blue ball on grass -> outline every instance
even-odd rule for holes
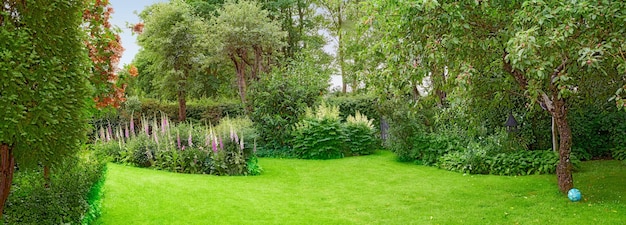
[[[572,202],[576,202],[581,200],[582,196],[581,191],[575,188],[573,188],[568,191],[568,197]]]

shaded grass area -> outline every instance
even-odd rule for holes
[[[266,171],[261,176],[247,177],[221,177],[202,175],[180,174],[109,164],[105,187],[103,214],[97,224],[518,224],[623,224],[626,219],[626,165],[617,161],[602,161],[584,162],[580,172],[575,174],[576,186],[582,191],[584,200],[574,204],[558,191],[555,175],[538,175],[519,177],[511,177],[480,175],[465,175],[417,165],[396,162],[393,153],[381,151],[373,155],[323,161],[261,158],[260,163]]]

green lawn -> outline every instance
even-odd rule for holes
[[[259,161],[266,171],[261,176],[249,177],[222,177],[199,175],[180,174],[109,164],[105,187],[104,210],[98,224],[622,224],[626,223],[626,165],[617,161],[596,161],[583,163],[581,171],[575,174],[576,185],[583,193],[583,202],[573,203],[557,191],[555,175],[540,175],[517,177],[466,175],[423,166],[396,162],[392,153],[378,151],[375,155],[323,161],[263,158]]]

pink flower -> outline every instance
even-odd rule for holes
[[[100,138],[103,142],[106,141],[105,131],[103,127],[101,127],[100,130]]]
[[[131,135],[135,135],[135,129],[133,116],[131,114],[130,125],[130,132],[133,134]]]
[[[244,148],[244,142],[243,135],[240,141],[240,149],[243,150]]]
[[[111,140],[112,132],[112,128],[111,130],[110,122],[107,128],[106,136],[106,140],[109,141]]]
[[[125,138],[128,139],[129,137],[129,128],[127,124],[125,127],[124,134],[125,132]]]
[[[177,129],[177,145],[179,149],[183,148],[181,146],[181,142],[179,132]]]
[[[161,125],[161,129],[162,133],[165,133],[167,124],[166,119],[166,117],[164,116],[162,116]]]
[[[153,132],[154,139],[157,145],[159,145],[159,142],[157,132]]]
[[[192,137],[191,131],[189,132],[188,141],[188,146],[191,147],[193,146]]]
[[[217,142],[216,144],[217,140],[213,140],[212,143],[212,148],[214,153],[217,153],[218,149],[217,148]]]

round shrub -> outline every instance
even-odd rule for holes
[[[372,124],[372,120],[369,119],[364,115],[357,111],[354,116],[350,115],[347,119],[345,126],[344,134],[345,134],[347,143],[348,153],[352,155],[367,155],[372,154],[375,149],[376,140],[374,136],[374,127]]]
[[[343,157],[342,151],[345,140],[343,133],[342,125],[339,119],[339,111],[337,107],[333,106],[329,106],[324,103],[319,106],[315,112],[309,109],[306,114],[305,118],[294,126],[292,143],[294,155],[299,158],[306,159],[330,159]]]

